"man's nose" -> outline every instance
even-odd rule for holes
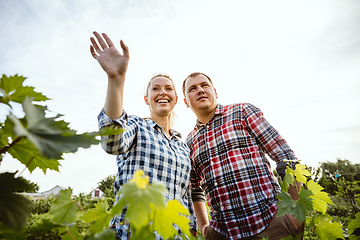
[[[200,94],[204,93],[204,91],[202,87],[199,87],[198,89],[198,93],[196,94]]]

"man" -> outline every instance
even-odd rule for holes
[[[268,123],[259,108],[247,103],[233,104],[224,106],[217,103],[217,94],[210,77],[202,73],[196,72],[189,75],[183,82],[184,101],[187,107],[190,107],[197,117],[197,122],[193,131],[188,135],[186,142],[191,152],[190,156],[192,161],[191,184],[195,211],[200,231],[208,239],[260,239],[264,236],[270,239],[278,239],[290,235],[294,236],[301,231],[297,220],[289,215],[276,218],[277,206],[276,196],[280,189],[278,182],[271,170],[270,165],[266,158],[265,153],[281,166],[284,159],[291,160],[296,160],[295,155],[286,142],[274,128]],[[211,220],[209,225],[203,192],[207,195],[207,202],[211,210]],[[296,190],[292,187],[289,191],[295,200],[298,196]]]

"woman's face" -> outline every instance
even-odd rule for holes
[[[147,90],[147,96],[144,97],[145,103],[149,105],[150,111],[153,114],[160,116],[167,116],[173,109],[177,102],[178,97],[177,96],[172,81],[165,77],[156,77],[151,81]]]

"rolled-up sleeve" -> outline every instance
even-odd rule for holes
[[[259,143],[262,148],[268,155],[273,160],[278,163],[282,162],[284,159],[289,160],[296,160],[294,153],[291,149],[286,141],[282,137],[276,129],[264,118],[263,114],[260,109],[250,104],[245,104],[244,109],[245,117],[248,124],[250,130]]]
[[[126,131],[120,134],[112,135],[102,136],[101,141],[102,148],[109,154],[118,155],[123,153],[127,151],[131,146],[133,141],[136,134],[136,130],[137,126],[134,122],[129,123],[127,114],[124,110],[121,117],[113,120],[109,118],[103,110],[103,108],[98,116],[98,125],[99,129],[104,129],[102,128],[114,126],[122,128]]]

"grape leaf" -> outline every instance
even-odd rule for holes
[[[329,216],[325,215],[319,215],[315,220],[316,224],[316,228],[315,231],[317,235],[317,237],[321,240],[329,240],[344,239],[343,231],[342,231],[341,227],[342,227],[340,223],[330,221],[333,219]]]
[[[33,204],[30,200],[23,196],[13,192],[15,191],[19,192],[30,189],[30,185],[24,180],[20,178],[15,178],[15,173],[10,173],[6,172],[0,174],[0,218],[3,225],[16,231],[20,231],[23,226],[25,226],[27,219],[30,215],[30,206]]]
[[[286,174],[281,184],[281,191],[287,192],[289,187],[289,184],[292,184],[294,180],[292,175],[288,174]]]
[[[100,130],[99,130],[98,134],[99,136],[112,135],[119,134],[123,132],[125,130],[116,126],[108,126],[110,127],[106,127]]]
[[[171,200],[167,202],[167,207],[164,209],[157,209],[154,215],[154,220],[153,222],[154,226],[154,230],[158,233],[165,239],[172,237],[178,234],[177,230],[174,228],[173,223],[180,228],[183,234],[185,233],[188,236],[190,236],[190,228],[189,224],[190,220],[184,215],[189,215],[189,211],[176,200]]]
[[[8,77],[4,75],[3,75],[1,79],[0,80],[0,92],[1,92],[3,96],[0,95],[0,102],[1,102],[10,106],[11,107],[12,106],[8,103],[11,101],[19,103],[21,103],[25,100],[25,96],[32,97],[34,101],[45,101],[50,99],[46,97],[46,96],[38,92],[34,91],[34,87],[24,86],[23,85],[24,80],[26,79],[25,77],[16,75]]]
[[[284,216],[284,215],[289,213],[295,217],[299,222],[303,222],[305,220],[307,212],[313,209],[312,206],[312,202],[310,196],[312,196],[312,192],[308,190],[302,190],[299,195],[299,199],[297,201],[293,200],[290,194],[286,192],[280,192],[277,196],[278,199],[282,201],[277,202],[278,206],[278,212],[279,216]]]
[[[283,216],[289,213],[290,213],[291,209],[295,207],[296,205],[296,201],[292,199],[291,195],[289,193],[285,192],[280,192],[279,194],[278,192],[277,198],[282,201],[280,201],[277,203],[278,207],[278,211],[277,211],[279,216]]]
[[[93,208],[87,212],[82,216],[82,219],[89,223],[94,222],[91,224],[91,228],[92,232],[97,233],[102,231],[103,229],[108,227],[111,219],[112,218],[107,210],[109,207],[107,201],[99,201],[95,206],[95,208]]]
[[[127,206],[126,218],[131,222],[132,222],[135,229],[139,229],[149,223],[149,216],[152,212],[151,204],[160,209],[165,207],[165,198],[163,194],[166,189],[162,184],[158,183],[153,183],[146,188],[147,189],[142,189],[137,186],[135,182],[130,182],[124,185],[120,193],[122,195],[121,200],[126,202]]]
[[[153,211],[151,205],[154,205],[156,208],[161,209],[165,208],[165,194],[167,191],[166,187],[162,183],[154,182],[150,185],[144,185],[144,181],[148,181],[147,177],[143,175],[143,170],[138,170],[134,176],[134,181],[127,182],[118,193],[121,197],[120,199],[113,207],[110,214],[112,218],[116,214],[120,214],[124,207],[127,207],[126,215],[125,216],[132,224],[135,229],[139,229],[148,224],[149,220],[149,216]]]
[[[350,240],[356,240],[360,239],[360,213],[357,213],[354,219],[348,224],[349,234]]]
[[[84,240],[114,240],[115,238],[115,231],[110,229],[105,229],[100,233],[96,233],[85,237]]]
[[[52,204],[49,213],[51,215],[53,215],[53,221],[59,223],[70,223],[74,221],[76,217],[77,207],[77,205],[71,197],[72,191],[71,187],[67,189],[63,190],[62,189],[59,193],[58,197]]]
[[[147,228],[149,227],[144,227],[139,230],[132,232],[131,239],[132,240],[145,240],[143,239],[150,240],[155,240],[156,238],[155,234],[151,231]]]
[[[66,232],[67,232],[66,234],[62,236],[62,240],[83,240],[84,238],[84,236],[80,234],[79,233],[76,225],[75,224],[69,228],[70,227],[66,226]]]
[[[24,138],[22,138],[22,139],[10,148],[8,150],[9,154],[11,154],[13,158],[17,158],[20,162],[26,166],[30,173],[34,171],[37,168],[41,169],[46,175],[47,169],[53,170],[59,172],[59,166],[61,166],[58,160],[50,159],[47,158],[41,155],[39,151],[28,139]]]
[[[22,240],[26,239],[26,236],[24,232],[15,232],[14,230],[7,228],[0,223],[0,239],[18,240]]]
[[[317,210],[324,214],[326,213],[326,211],[328,204],[334,204],[328,195],[328,193],[322,191],[324,188],[317,183],[312,180],[311,180],[306,184],[309,190],[314,194],[310,197],[312,198],[313,206],[314,210]]]
[[[300,182],[305,183],[307,182],[306,176],[311,176],[310,172],[307,170],[305,165],[301,164],[297,164],[295,170],[294,169],[294,174],[296,178],[296,180]]]
[[[55,116],[57,117],[45,118],[45,108],[40,106],[33,105],[28,97],[24,99],[23,107],[26,117],[27,127],[24,127],[20,120],[19,120],[13,115],[9,116],[15,125],[14,128],[14,132],[19,136],[26,136],[40,152],[44,156],[51,159],[60,159],[63,152],[67,153],[76,152],[79,147],[88,148],[93,144],[98,144],[100,140],[96,140],[97,132],[91,133],[76,134],[76,131],[70,129],[65,121],[57,120],[56,119],[62,116],[60,115]]]
[[[300,190],[299,198],[296,202],[296,205],[290,212],[300,223],[304,221],[306,217],[307,211],[309,211],[313,210],[312,202],[311,200],[312,192],[308,190],[302,190],[301,192]]]
[[[42,221],[34,227],[32,228],[31,229],[30,235],[35,236],[46,232],[51,231],[58,228],[63,227],[64,227],[64,225],[52,222],[51,220],[47,219],[42,219]]]

